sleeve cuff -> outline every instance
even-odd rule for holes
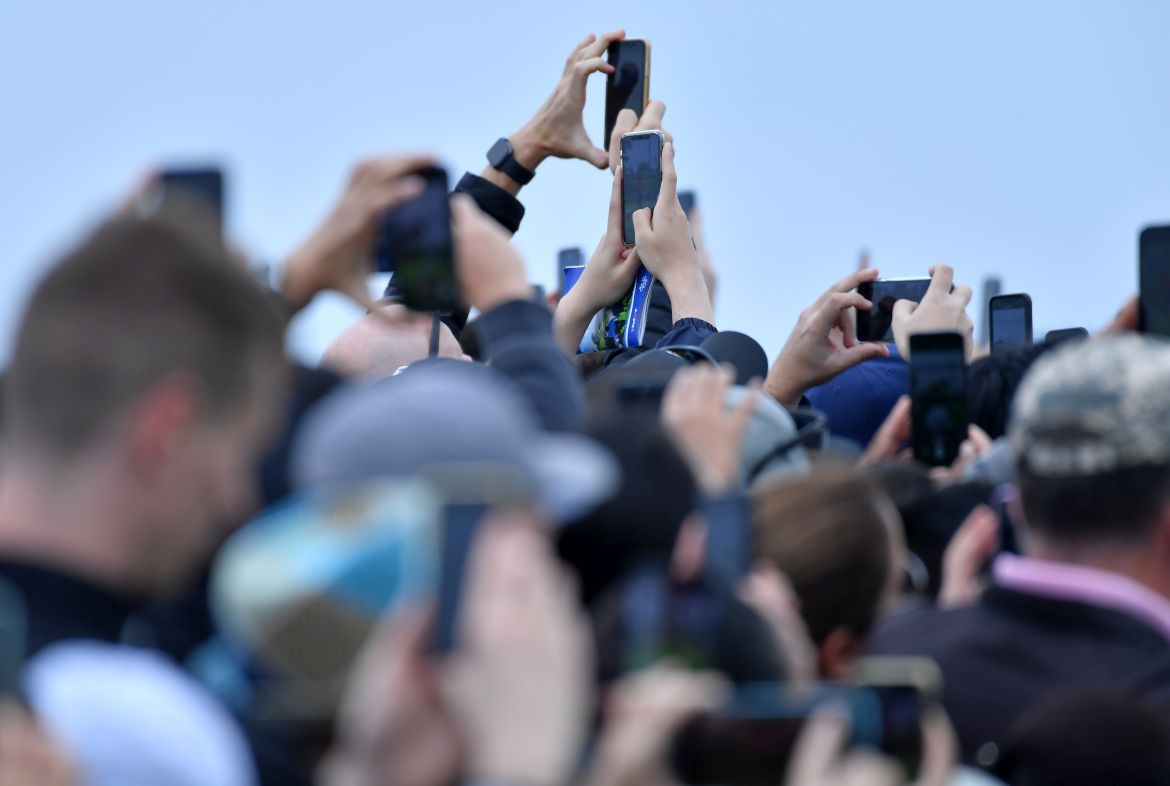
[[[463,193],[473,198],[481,210],[489,215],[510,232],[514,234],[518,230],[525,213],[525,209],[522,203],[506,191],[483,178],[469,172],[464,174],[454,189],[454,193]]]

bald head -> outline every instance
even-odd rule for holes
[[[319,365],[356,382],[370,382],[392,376],[399,368],[427,357],[432,321],[431,315],[413,312],[398,304],[384,303],[378,305],[381,315],[366,314],[346,329],[326,348]],[[438,357],[466,359],[458,342],[447,326],[440,324]]]

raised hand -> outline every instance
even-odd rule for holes
[[[888,348],[882,343],[858,342],[856,335],[856,308],[870,309],[873,305],[855,290],[859,284],[878,278],[877,269],[870,268],[853,273],[826,291],[808,308],[801,313],[795,327],[770,370],[763,389],[782,404],[795,405],[807,389],[827,381],[849,368],[871,359],[888,356]]]
[[[924,333],[956,332],[964,335],[968,359],[973,348],[973,322],[965,310],[972,297],[972,288],[965,285],[953,285],[954,270],[946,265],[935,265],[930,268],[931,284],[921,302],[916,304],[905,300],[898,301],[894,306],[892,328],[898,349],[904,360],[910,361],[910,335]]]

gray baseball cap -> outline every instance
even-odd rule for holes
[[[1130,333],[1058,348],[1038,361],[1022,383],[1016,396],[1009,437],[1019,461],[1031,472],[1044,477],[1062,478],[1089,477],[1128,468],[1170,463],[1170,344]]]
[[[512,381],[482,364],[445,360],[431,360],[413,364],[404,373],[366,386],[345,388],[329,396],[309,413],[293,448],[291,467],[296,488],[328,488],[380,478],[411,477],[446,470],[460,470],[461,477],[490,486],[504,468],[507,481],[515,482],[556,521],[571,521],[607,499],[618,486],[617,468],[607,451],[582,435],[543,432],[526,397]]]
[[[741,461],[744,483],[750,486],[776,478],[807,474],[810,464],[806,449],[798,442],[799,431],[791,414],[771,396],[760,394],[746,429],[741,450]],[[740,386],[730,387],[725,396],[725,406],[729,411],[737,408],[749,393],[748,387]]]

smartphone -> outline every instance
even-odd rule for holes
[[[677,195],[681,206],[688,218],[689,218],[697,202],[696,192],[692,190],[679,191]]]
[[[438,653],[450,652],[457,646],[460,612],[468,567],[480,525],[491,511],[502,508],[524,506],[529,500],[527,481],[519,470],[508,465],[491,462],[469,461],[430,465],[419,476],[444,500],[439,547],[435,621],[432,634],[431,650]]]
[[[661,131],[643,131],[622,135],[621,142],[623,234],[623,242],[628,248],[635,245],[633,213],[642,208],[653,209],[658,199],[662,178],[661,158],[664,136]]]
[[[1086,339],[1090,336],[1087,329],[1082,327],[1072,327],[1074,328],[1059,329],[1048,331],[1044,340],[1046,344],[1053,346],[1070,341]]]
[[[723,597],[701,582],[679,583],[654,565],[632,572],[623,586],[619,602],[620,628],[623,641],[623,650],[619,667],[622,674],[644,669],[666,660],[688,669],[709,669],[717,666],[716,645],[724,618],[725,602]]]
[[[987,316],[990,312],[990,304],[992,299],[1003,292],[1002,281],[998,276],[987,276],[982,283],[982,314]],[[990,327],[989,320],[983,320],[980,325],[979,342],[982,347],[989,344]]]
[[[880,741],[878,747],[882,753],[895,759],[902,765],[909,781],[917,780],[922,761],[922,716],[925,710],[940,701],[942,686],[942,674],[936,663],[928,658],[900,657],[872,657],[860,659],[854,669],[851,681],[856,686],[870,690],[877,700],[880,716]]]
[[[861,341],[878,341],[893,342],[892,325],[894,304],[899,300],[908,300],[916,303],[922,300],[930,286],[931,278],[891,278],[862,283],[858,288],[859,293],[873,304],[872,308],[869,312],[859,310],[857,314],[857,338]]]
[[[565,287],[565,269],[571,267],[581,267],[585,265],[586,261],[583,249],[579,247],[571,247],[558,250],[557,271],[556,279],[558,283],[557,287],[557,291],[563,295],[567,291]]]
[[[614,67],[614,73],[607,75],[604,147],[608,152],[618,113],[623,109],[631,109],[640,118],[649,100],[650,68],[650,42],[644,39],[626,39],[610,43],[607,54],[609,64]]]
[[[183,168],[166,168],[159,173],[155,186],[145,198],[141,208],[150,216],[164,210],[171,204],[193,204],[206,213],[221,236],[223,232],[225,208],[225,175],[221,168],[213,166]]]
[[[957,457],[968,430],[967,391],[967,374],[963,335],[956,333],[914,334],[910,338],[911,353],[909,379],[910,383],[913,454],[916,460],[927,466],[950,466]]]
[[[1032,344],[1033,339],[1032,314],[1032,302],[1028,294],[1010,294],[994,296],[989,303],[988,318],[990,326],[990,342],[992,354],[1013,347]]]
[[[452,234],[447,172],[442,168],[428,167],[416,173],[424,182],[424,188],[419,196],[394,210],[384,217],[375,252],[376,270],[393,274],[392,283],[401,303],[414,311],[453,314],[458,308],[458,286],[454,271]]]
[[[1142,332],[1157,336],[1170,337],[1170,226],[1150,226],[1142,230],[1139,239],[1140,328]]]
[[[17,591],[7,583],[0,581],[0,697],[18,697],[21,693],[21,674],[25,653],[27,630],[27,619],[23,600]]]

